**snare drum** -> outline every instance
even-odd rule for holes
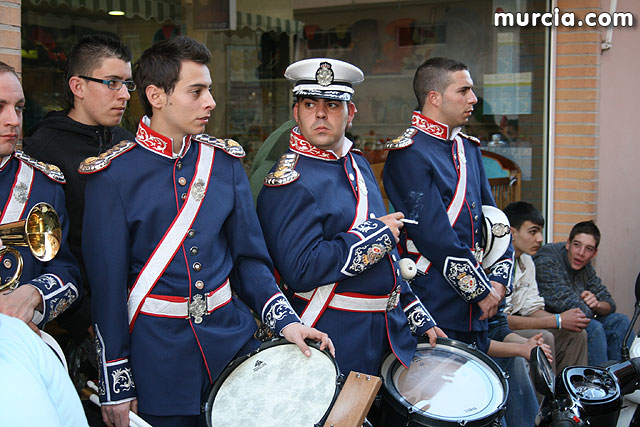
[[[325,420],[339,391],[339,369],[331,355],[326,351],[321,351],[315,343],[309,344],[312,354],[309,358],[305,357],[296,345],[282,339],[264,343],[257,351],[234,360],[222,373],[214,385],[205,407],[206,418],[208,427],[293,426],[312,426]]]
[[[506,406],[508,387],[505,375],[494,361],[473,347],[452,339],[438,338],[436,348],[431,347],[428,341],[421,339],[409,369],[404,368],[393,354],[388,355],[383,362],[381,372],[384,384],[383,391],[382,426],[451,426],[455,425],[476,426],[498,425]]]

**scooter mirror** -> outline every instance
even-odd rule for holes
[[[530,367],[531,375],[534,381],[534,385],[537,392],[546,397],[553,398],[555,391],[555,377],[552,368],[543,351],[538,345],[531,350],[530,357]]]

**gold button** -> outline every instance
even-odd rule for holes
[[[182,164],[181,162],[177,162],[176,166],[177,170],[181,170],[182,168]]]
[[[12,267],[12,263],[10,259],[4,259],[3,262],[4,267],[8,269]]]
[[[472,202],[472,206],[471,204],[472,208],[474,208],[476,207],[476,203],[474,202]]]
[[[198,262],[194,263],[192,267],[193,267],[193,269],[197,272],[201,271],[202,267],[203,266],[199,263]]]
[[[193,238],[196,234],[196,231],[194,229],[190,229],[188,232],[188,236],[189,238]]]
[[[196,288],[200,290],[203,289],[204,285],[204,282],[200,280],[196,281],[195,284]]]
[[[477,221],[478,219],[478,215],[475,215],[474,217],[474,221]]]
[[[178,180],[178,182],[181,186],[185,186],[187,181],[186,182],[186,178],[182,177],[181,176]]]
[[[190,253],[193,255],[197,255],[199,251],[199,248],[196,246],[194,246],[190,248]]]
[[[184,200],[186,200],[187,196],[187,195],[186,193],[182,193],[181,195],[181,199]]]

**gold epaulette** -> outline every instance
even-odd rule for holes
[[[84,174],[89,174],[97,172],[106,168],[111,162],[111,160],[117,157],[135,147],[137,143],[130,141],[124,140],[122,141],[96,157],[89,157],[82,161],[78,169],[79,173]]]
[[[295,168],[298,158],[298,154],[296,153],[287,152],[280,157],[275,170],[267,175],[264,179],[264,185],[271,187],[286,185],[296,180],[301,174],[295,170]]]
[[[31,157],[20,150],[16,150],[14,154],[16,158],[38,170],[42,172],[51,179],[57,182],[62,184],[66,183],[64,175],[60,169],[55,165],[42,162],[36,159]]]
[[[384,149],[390,150],[399,149],[405,148],[413,144],[414,142],[412,138],[417,133],[417,129],[412,127],[406,129],[403,134],[396,138],[392,140],[385,143]]]
[[[192,136],[195,140],[209,145],[214,147],[219,148],[226,152],[230,155],[237,158],[242,158],[245,156],[245,152],[243,148],[239,143],[232,139],[221,139],[205,134],[200,134]]]
[[[481,143],[479,139],[473,136],[468,135],[463,133],[464,132],[459,132],[460,135],[465,138],[469,139],[469,140],[474,142],[478,145],[481,145]]]

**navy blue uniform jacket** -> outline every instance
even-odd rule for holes
[[[512,247],[485,273],[473,253],[483,246],[482,205],[496,206],[484,170],[478,140],[453,130],[414,111],[411,126],[402,136],[387,144],[389,151],[383,177],[385,189],[395,209],[404,213],[408,218],[418,221],[418,225],[408,224],[404,227],[406,234],[403,244],[405,251],[417,262],[418,268],[428,274],[416,278],[413,288],[443,328],[464,332],[488,330],[488,320],[480,321],[481,311],[476,303],[486,297],[490,291],[492,280],[503,284],[509,292],[513,265],[513,252]],[[452,226],[447,211],[454,198],[459,179],[461,161],[466,162],[466,191],[462,196],[462,202]],[[457,144],[464,144],[464,159],[459,159]]]
[[[185,138],[182,152],[178,156],[172,153],[171,140],[154,132],[142,121],[134,142],[121,143],[97,161],[111,164],[87,176],[83,237],[83,254],[92,292],[92,312],[97,335],[101,378],[100,399],[107,404],[127,401],[137,397],[140,411],[161,416],[199,414],[203,387],[216,379],[223,369],[252,338],[257,326],[249,307],[277,332],[290,323],[299,321],[275,283],[273,269],[254,208],[247,177],[240,160],[233,155],[245,155],[238,144],[200,135]],[[229,277],[234,294],[229,302],[207,315],[198,323],[192,318],[172,318],[139,313],[130,334],[127,310],[127,295],[136,278],[178,213],[194,176],[196,162],[204,144],[214,145],[213,165],[206,194],[190,230],[150,293],[168,300],[178,300],[206,294],[219,288]],[[236,151],[226,149],[229,142]]]
[[[288,182],[287,176],[298,176],[284,185],[277,184],[263,187],[258,199],[258,213],[272,258],[288,289],[285,291],[297,313],[302,314],[307,305],[306,301],[294,295],[336,282],[335,294],[354,295],[363,297],[387,295],[401,285],[400,304],[390,312],[359,312],[326,308],[315,325],[329,334],[336,348],[336,359],[341,370],[345,375],[351,370],[377,375],[385,352],[390,348],[407,367],[416,349],[416,338],[411,333],[411,328],[419,335],[436,324],[406,283],[400,278],[395,238],[387,225],[375,218],[386,215],[386,210],[371,168],[362,154],[353,150],[338,158],[334,153],[318,149],[305,140],[294,127],[289,152],[284,155],[295,159],[295,167],[278,170],[280,164],[276,164],[274,172],[266,177],[281,176]],[[357,177],[352,161],[356,163],[367,189],[366,221],[354,227],[358,198]]]
[[[25,219],[33,206],[40,202],[46,202],[54,208],[59,217],[62,231],[59,251],[53,260],[46,262],[37,260],[27,247],[14,247],[20,254],[23,260],[23,270],[19,283],[35,285],[43,297],[44,310],[42,314],[37,311],[33,320],[40,328],[56,317],[81,296],[80,273],[78,263],[71,253],[68,243],[69,223],[65,205],[64,191],[61,184],[65,182],[64,177],[57,167],[36,161],[18,150],[4,161],[0,166],[0,206],[6,208],[9,197],[27,197],[26,203],[20,219]],[[0,274],[3,282],[14,274],[16,269],[16,262],[12,254],[6,254],[0,267]],[[33,169],[33,180],[29,191],[27,184],[17,178],[20,163]]]

